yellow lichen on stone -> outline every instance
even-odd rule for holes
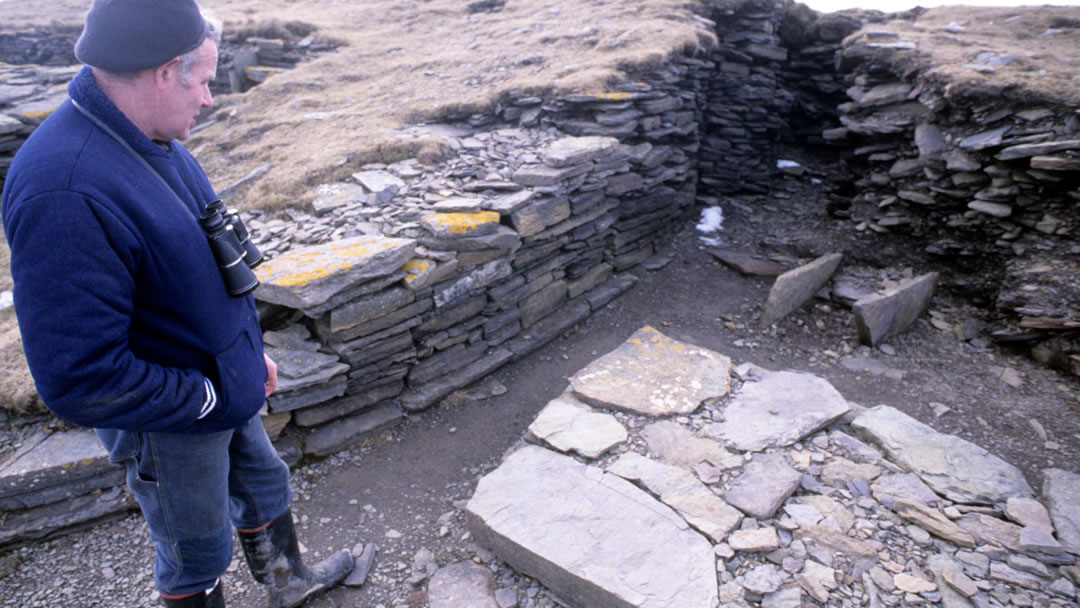
[[[300,287],[316,280],[328,277],[337,272],[350,270],[354,265],[352,260],[373,255],[390,248],[396,244],[392,241],[379,238],[360,242],[355,242],[344,244],[332,244],[320,249],[289,253],[261,265],[255,271],[256,276],[262,281],[285,287]]]
[[[608,100],[617,101],[622,101],[626,100],[630,98],[630,93],[624,92],[605,92],[596,95],[596,97]]]
[[[498,223],[500,217],[497,212],[489,211],[467,213],[444,213],[431,215],[424,218],[425,221],[441,228],[450,234],[464,234],[477,227],[488,224]]]

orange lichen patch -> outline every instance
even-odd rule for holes
[[[407,275],[404,280],[407,285],[411,285],[423,279],[436,268],[436,263],[430,260],[421,258],[415,258],[403,265],[402,269]]]
[[[399,245],[398,241],[377,237],[370,239],[332,244],[319,248],[287,253],[260,266],[255,272],[260,281],[286,287],[297,287],[306,285],[316,280],[328,277],[339,272],[348,271],[360,260]]]
[[[499,213],[492,211],[482,211],[470,213],[445,213],[430,215],[423,218],[425,224],[442,231],[453,234],[466,234],[481,226],[499,223]]]

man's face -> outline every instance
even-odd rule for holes
[[[211,108],[213,101],[208,85],[215,76],[218,56],[216,43],[208,38],[196,51],[198,59],[189,76],[185,77],[180,73],[179,63],[173,63],[171,73],[172,77],[161,92],[159,108],[159,121],[152,138],[164,141],[187,139],[198,115],[203,108]]]

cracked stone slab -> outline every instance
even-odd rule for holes
[[[621,477],[537,446],[527,446],[509,455],[499,467],[481,479],[465,510],[471,533],[516,570],[534,577],[559,597],[573,598],[578,605],[593,608],[697,608],[717,605],[718,591],[712,544],[669,508]]]
[[[686,468],[693,467],[704,462],[720,469],[728,469],[740,467],[744,462],[742,457],[732,453],[716,440],[699,436],[692,430],[671,420],[661,420],[650,424],[643,429],[641,433],[648,445],[650,454],[655,455],[660,461],[670,465]]]
[[[850,408],[845,398],[827,381],[815,375],[796,372],[772,372],[756,382],[747,382],[724,408],[722,422],[709,424],[703,429],[705,433],[720,440],[726,445],[742,451],[759,451],[769,447],[788,446],[813,433],[848,412]]]
[[[630,481],[639,482],[662,501],[684,517],[687,523],[707,536],[715,543],[720,543],[742,520],[742,515],[704,485],[688,470],[658,462],[630,451],[622,456],[606,470]]]
[[[527,430],[536,440],[544,442],[561,452],[574,452],[591,459],[598,457],[616,445],[627,440],[629,432],[609,413],[599,412],[575,399],[571,394],[565,394],[547,403]]]
[[[576,397],[591,405],[651,416],[692,413],[704,402],[722,397],[729,392],[732,362],[727,356],[696,346],[671,339],[652,327],[646,326],[633,334],[628,340],[611,352],[592,362],[569,380]]]
[[[1002,503],[1012,496],[1030,496],[1034,493],[1019,469],[980,447],[961,438],[939,432],[892,407],[880,405],[861,413],[850,425],[854,431],[883,450],[889,459],[917,475],[936,492],[955,502],[992,505]]]
[[[469,562],[456,562],[440,569],[432,576],[427,586],[428,608],[499,608],[494,596],[494,582],[492,572],[482,565]]]

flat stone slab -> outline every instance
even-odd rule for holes
[[[821,257],[809,263],[786,272],[778,276],[771,289],[761,315],[759,322],[762,327],[766,327],[799,308],[819,291],[829,280],[839,265],[843,254],[833,253]]]
[[[749,515],[761,519],[766,519],[772,516],[781,505],[798,487],[803,476],[788,464],[781,453],[756,454],[745,467],[741,475],[729,484],[729,488],[724,496],[727,502]]]
[[[1048,506],[1050,514],[1060,542],[1072,553],[1080,555],[1080,475],[1060,469],[1048,469],[1044,471],[1043,494]]]
[[[759,451],[769,447],[787,446],[818,430],[849,411],[850,407],[845,398],[827,381],[815,375],[797,372],[774,372],[767,374],[758,381],[745,383],[723,410],[724,420],[706,425],[704,432],[731,447],[744,451]]]
[[[427,608],[500,608],[494,597],[494,585],[493,576],[490,570],[481,565],[470,562],[457,562],[438,570],[431,578],[427,586]]]
[[[906,330],[927,308],[933,295],[939,273],[931,272],[906,281],[879,294],[874,294],[858,300],[853,307],[858,335],[861,342],[871,345],[876,345],[888,338]]]
[[[867,440],[881,448],[889,459],[917,475],[936,492],[955,502],[979,504],[999,504],[1014,496],[1031,496],[1033,492],[1020,470],[984,449],[961,438],[939,432],[892,407],[880,405],[861,413],[851,424],[853,430]]]
[[[7,461],[0,465],[0,511],[11,511],[35,507],[73,498],[100,490],[116,487],[124,484],[124,468],[109,463],[108,455],[92,430],[76,430],[56,433],[46,436],[42,434],[27,439],[22,447]]]
[[[598,412],[567,393],[548,403],[541,411],[528,430],[533,437],[548,444],[561,452],[575,452],[587,458],[596,458],[628,438],[627,430],[609,413]]]
[[[639,482],[682,516],[693,527],[707,536],[715,543],[723,542],[726,537],[742,520],[742,515],[705,486],[689,471],[659,462],[629,451],[607,468],[607,471],[631,481]]]
[[[730,389],[731,360],[727,356],[696,346],[676,341],[664,335],[652,327],[646,326],[636,332],[625,342],[613,351],[589,364],[570,379],[571,387],[578,398],[591,405],[651,416],[663,416],[673,414],[685,414],[695,411],[704,401],[723,397]]]
[[[715,606],[718,601],[716,572],[712,544],[670,509],[622,478],[537,446],[527,446],[511,454],[499,467],[481,479],[465,510],[469,528],[476,539],[517,570],[535,578],[559,597],[572,598],[576,605],[594,608],[698,608]]]
[[[363,281],[397,272],[403,265],[414,257],[416,242],[411,239],[401,239],[378,236],[359,236],[312,247],[293,250],[260,265],[255,271],[261,283],[255,293],[258,300],[302,310],[320,305],[339,292]]]
[[[566,137],[553,142],[541,153],[541,157],[548,166],[559,168],[581,164],[609,154],[615,150],[619,144],[619,140],[613,137],[593,136],[583,137]]]
[[[744,462],[741,456],[732,453],[716,440],[699,436],[692,430],[671,420],[661,420],[650,424],[642,430],[642,436],[648,444],[649,452],[663,463],[688,469],[704,462],[720,469],[728,469],[742,466]]]

